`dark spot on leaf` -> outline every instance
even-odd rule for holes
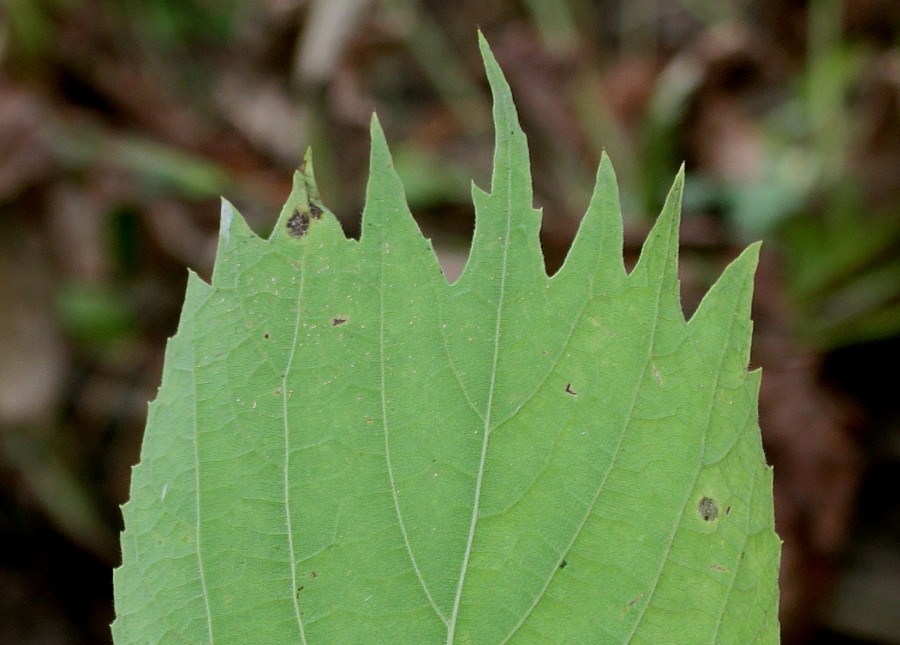
[[[729,570],[726,567],[718,565],[709,565],[709,568],[714,570],[726,572]]]
[[[717,519],[719,513],[717,503],[711,498],[707,497],[703,497],[698,505],[698,510],[703,520],[708,522]]]
[[[571,384],[567,383],[565,390],[565,392],[571,395],[576,396],[577,396],[578,393],[573,390],[572,391]]]
[[[304,236],[308,231],[310,219],[310,214],[296,210],[286,224],[288,231],[291,236],[298,237]]]
[[[332,319],[332,326],[338,326],[343,324],[347,322],[347,318],[340,317],[336,317]]]
[[[318,577],[318,576],[317,572],[313,571],[314,572],[311,572],[309,576],[310,578],[314,578]]]
[[[562,569],[566,567],[568,563],[567,562],[566,560],[562,560],[559,565],[559,569]]]
[[[264,339],[268,339],[270,338],[270,334],[269,333],[265,333],[264,335]]]
[[[303,586],[299,586],[301,587],[298,587],[296,592],[298,597],[299,597],[300,592],[305,588]]]
[[[729,515],[732,509],[731,505],[725,508],[725,515]]]
[[[323,209],[316,204],[310,202],[310,216],[314,219],[320,219],[323,213]]]

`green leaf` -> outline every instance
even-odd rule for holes
[[[318,195],[308,159],[270,239],[258,239],[229,204],[224,203],[219,252],[211,286],[191,274],[180,329],[168,346],[163,386],[151,409],[140,465],[133,470],[132,499],[124,508],[123,565],[115,572],[117,643],[436,643],[776,643],[779,542],[773,530],[771,471],[764,462],[756,416],[759,372],[747,372],[754,245],[729,266],[689,322],[682,317],[677,276],[677,230],[683,177],[678,179],[632,273],[625,273],[622,257],[622,227],[615,177],[606,157],[600,165],[595,193],[565,265],[552,278],[545,274],[538,237],[541,214],[533,208],[528,153],[508,87],[482,38],[482,49],[495,98],[496,150],[491,193],[473,188],[477,223],[468,266],[451,286],[410,214],[380,127],[373,119],[371,168],[360,242],[348,240]]]

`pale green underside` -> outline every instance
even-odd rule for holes
[[[162,388],[151,408],[140,464],[134,469],[131,501],[125,506],[124,563],[115,573],[116,643],[315,644],[558,643],[562,644],[777,643],[777,580],[780,544],[773,530],[771,470],[764,463],[757,421],[758,372],[747,372],[751,327],[749,312],[757,249],[753,246],[729,266],[688,323],[681,312],[677,275],[677,233],[682,181],[680,176],[634,270],[627,275],[622,261],[622,228],[615,178],[606,158],[600,166],[595,193],[564,267],[550,279],[545,273],[538,238],[541,214],[533,209],[528,153],[507,85],[486,45],[482,45],[495,100],[497,144],[491,194],[474,188],[477,222],[470,260],[460,280],[448,286],[429,242],[422,237],[409,212],[381,130],[373,120],[371,169],[361,241],[347,240],[335,218],[321,204],[307,163],[269,241],[257,238],[228,204],[224,205],[220,245],[212,286],[191,275],[179,330],[168,346]],[[296,235],[300,215],[310,221],[305,235]]]

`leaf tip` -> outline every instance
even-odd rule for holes
[[[747,260],[753,265],[754,269],[758,264],[759,259],[763,242],[762,240],[758,240],[752,243],[747,247],[743,253],[751,258],[751,260]]]
[[[617,180],[611,160],[604,149],[597,170],[593,192],[587,209],[563,266],[557,275],[592,273],[599,270],[604,272],[607,280],[614,282],[626,275],[623,254],[623,227]]]
[[[488,80],[494,99],[494,112],[495,128],[505,127],[508,120],[515,120],[511,89],[496,58],[493,53],[487,40],[479,30],[479,47]],[[512,115],[505,114],[505,110],[512,110]]]
[[[668,196],[667,197],[667,201],[671,200],[677,202],[678,210],[680,211],[681,202],[684,190],[685,180],[685,165],[683,161],[676,174]]]
[[[600,168],[606,168],[610,170],[612,169],[612,164],[609,156],[605,148],[601,150]]]
[[[314,166],[312,150],[308,148],[303,159],[293,177],[292,190],[284,206],[273,231],[270,240],[280,231],[280,235],[290,238],[301,238],[307,235],[313,223],[320,220],[335,220],[322,203],[314,172]]]
[[[233,205],[230,201],[223,197],[221,200],[220,223],[219,236],[221,240],[226,241],[230,240],[231,231],[231,227],[234,219],[235,209]]]
[[[377,114],[373,113],[370,123],[371,145],[369,163],[369,177],[366,188],[366,199],[362,216],[360,242],[364,244],[375,240],[380,236],[373,234],[373,229],[380,229],[389,222],[399,226],[409,235],[422,237],[418,227],[414,220],[407,204],[404,186],[394,166],[390,149],[383,129]]]
[[[219,236],[219,250],[223,251],[230,248],[235,238],[240,237],[255,237],[255,235],[249,227],[241,214],[229,200],[222,198],[221,202]]]
[[[389,149],[384,130],[377,115],[377,113],[373,112],[370,121],[370,129],[371,147],[372,161],[385,154],[389,155]]]
[[[673,284],[677,279],[677,272],[679,237],[679,231],[684,183],[684,170],[683,165],[675,178],[667,196],[661,212],[653,226],[642,248],[638,263],[632,274],[642,269],[648,270],[655,275],[668,275],[667,280]],[[650,264],[657,268],[651,269]]]
[[[479,27],[477,30],[477,34],[479,46],[482,55],[485,59],[489,58],[493,59],[494,58],[492,53],[488,42],[484,34],[482,29]]]

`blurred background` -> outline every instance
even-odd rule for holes
[[[683,297],[688,314],[728,260],[751,240],[766,241],[757,283],[754,365],[765,367],[760,417],[768,459],[774,464],[778,530],[784,542],[781,616],[786,644],[900,643],[900,197],[900,2],[882,0],[0,0],[0,643],[106,644],[111,613],[111,578],[131,464],[137,461],[147,402],[156,395],[165,341],[175,330],[188,267],[210,276],[221,194],[233,201],[260,235],[269,233],[306,146],[313,146],[321,191],[351,236],[358,233],[368,152],[368,120],[375,109],[384,125],[413,210],[451,277],[462,268],[473,223],[469,181],[488,188],[492,145],[490,98],[477,49],[476,26],[484,30],[511,84],[531,147],[537,203],[545,212],[542,239],[550,272],[560,265],[588,199],[601,150],[608,151],[619,175],[626,221],[626,254],[633,260],[682,160],[687,168],[682,256]]]

